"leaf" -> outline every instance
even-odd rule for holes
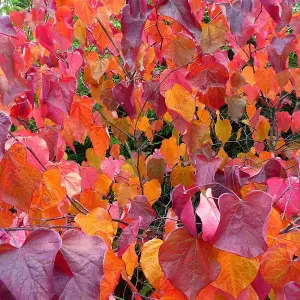
[[[41,175],[39,171],[27,162],[26,154],[26,150],[24,146],[20,143],[16,143],[6,152],[0,164],[0,199],[5,202],[18,207],[27,212],[28,212],[30,206],[33,193],[35,189],[39,184],[41,179]]]
[[[198,43],[200,38],[201,32],[201,26],[197,21],[191,10],[189,3],[184,0],[164,0],[159,2],[158,9],[159,14],[162,15],[167,16],[173,19],[183,26],[183,27]]]
[[[275,115],[277,122],[277,126],[279,131],[282,131],[287,132],[289,129],[291,125],[291,116],[288,112],[284,111],[279,111],[281,112],[276,112]]]
[[[293,281],[289,282],[284,286],[284,293],[287,300],[297,300],[298,296],[299,298],[300,290],[300,285]]]
[[[179,147],[177,144],[177,142],[175,137],[171,137],[171,138],[162,140],[162,144],[160,150],[162,155],[163,155],[167,163],[168,167],[172,168],[178,161],[180,157],[180,152]]]
[[[298,180],[297,177],[291,177],[285,178],[273,177],[266,181],[270,195],[272,195],[276,204],[281,210],[281,211],[290,216],[299,212],[300,208],[299,178]]]
[[[166,160],[163,158],[157,158],[151,157],[147,162],[147,174],[150,180],[153,179],[157,179],[161,184],[163,183],[164,175],[166,168]]]
[[[93,119],[92,110],[94,105],[94,101],[86,96],[84,96],[80,98],[76,96],[75,96],[73,100],[71,108],[70,115],[73,121],[75,121],[79,124],[83,124],[87,130],[88,129],[89,129],[93,123]]]
[[[125,263],[126,267],[126,271],[129,277],[131,278],[133,275],[135,269],[138,265],[138,257],[135,251],[135,243],[132,243],[123,254],[122,257],[122,259]]]
[[[225,37],[226,31],[226,27],[225,27],[223,22],[219,20],[212,20],[212,21],[208,23],[209,24],[203,23],[201,24],[202,28],[202,33],[200,43],[201,48],[204,52],[208,53],[212,53],[216,50],[225,45],[226,41]]]
[[[255,125],[254,131],[252,136],[255,141],[262,142],[266,139],[268,138],[270,127],[271,127],[270,124],[269,120],[263,116],[260,115],[259,118],[258,122]]]
[[[66,189],[61,186],[61,175],[59,169],[52,169],[45,171],[42,175],[42,180],[39,187],[35,191],[33,195],[31,207],[35,207],[39,209],[46,209],[55,206],[66,197]]]
[[[142,229],[147,230],[152,222],[156,216],[156,212],[153,210],[146,197],[142,195],[137,195],[131,202],[131,206],[127,215],[126,218],[134,221],[138,221],[141,223],[139,224]]]
[[[217,171],[220,166],[222,161],[221,159],[217,157],[210,159],[209,159],[202,155],[197,155],[196,157],[196,161],[195,166],[196,170],[195,181],[197,186],[200,187],[205,185],[210,184],[215,182],[215,175]]]
[[[10,117],[5,113],[1,111],[0,112],[0,162],[2,158],[3,157],[5,148],[5,144],[7,140],[7,136],[12,123]]]
[[[267,95],[269,93],[273,86],[275,78],[275,74],[272,68],[267,69],[263,68],[259,68],[254,74],[254,78],[258,88],[265,94]]]
[[[199,238],[190,235],[185,228],[179,228],[170,233],[164,243],[160,246],[159,253],[159,262],[166,277],[175,287],[185,294],[186,297],[190,300],[195,300],[199,291],[216,279],[220,272],[220,266],[217,260],[217,252],[210,243],[205,242]]]
[[[220,218],[220,222],[214,238],[214,247],[249,258],[255,257],[264,253],[267,249],[265,238],[264,226],[271,211],[272,203],[272,198],[270,195],[260,191],[254,191],[249,193],[245,199],[239,199],[235,194],[222,194],[219,199]],[[258,211],[257,207],[261,208]]]
[[[260,264],[256,259],[245,258],[237,255],[222,251],[219,253],[218,260],[221,267],[221,271],[219,275],[212,285],[230,294],[234,297],[237,298],[241,291],[247,287],[255,278],[258,272]]]
[[[59,234],[53,231],[46,229],[38,229],[31,233],[27,238],[22,247],[18,248],[12,246],[8,244],[4,244],[0,245],[0,269],[1,267],[0,279],[11,293],[15,299],[29,299],[36,300],[40,299],[51,300],[53,296],[53,272],[54,260],[57,252],[60,248],[62,243]]]
[[[215,125],[215,132],[220,141],[224,144],[223,145],[230,139],[232,132],[232,127],[230,123],[230,120],[226,119],[224,120],[218,119]]]
[[[88,299],[90,300],[99,298],[99,289],[103,276],[104,270],[103,266],[104,262],[104,258],[107,251],[107,247],[104,241],[99,236],[87,236],[78,230],[71,229],[62,235],[63,244],[60,251],[73,275],[64,288],[62,293],[59,299],[63,300],[66,299],[76,299],[79,295],[84,299]]]
[[[91,27],[92,23],[93,24],[96,13],[95,9],[92,8],[89,0],[83,0],[77,1],[79,0],[75,1],[74,13],[78,16],[78,18],[82,20],[87,26]]]
[[[156,179],[152,179],[144,184],[144,194],[147,198],[149,203],[152,205],[160,198],[161,194],[161,183]]]
[[[166,104],[168,108],[173,110],[175,111],[187,121],[189,122],[193,119],[195,111],[195,101],[190,93],[180,85],[179,84],[175,84],[172,89],[167,91],[166,94]]]
[[[287,245],[280,244],[268,249],[268,250],[263,256],[261,262],[261,266],[260,271],[262,276],[264,280],[274,288],[283,288],[286,283],[290,281],[294,281],[299,282],[300,278],[299,273],[300,275],[300,262],[292,260],[292,256],[287,250]]]
[[[239,118],[244,114],[246,105],[246,99],[242,98],[238,96],[233,96],[225,100],[228,106],[228,112],[230,116],[233,121],[238,122]]]
[[[191,197],[186,191],[185,187],[181,184],[174,188],[171,195],[172,203],[172,208],[190,234],[197,237],[196,221],[192,204]]]
[[[225,3],[224,5],[226,9],[226,17],[229,24],[231,33],[235,35],[240,36],[242,32],[243,18],[242,10],[241,9],[241,1],[236,1],[233,5]],[[242,1],[243,4],[245,2],[243,1]]]
[[[144,29],[145,23],[147,19],[153,8],[147,5],[147,0],[129,0],[127,5],[125,5],[122,11],[121,24],[122,32],[123,36],[121,42],[122,51],[125,59],[130,69],[134,69],[142,41],[141,37]]]
[[[96,52],[93,52],[89,53],[86,59],[87,59],[88,66],[90,70],[92,78],[98,82],[99,84],[99,79],[103,76],[107,69],[109,64],[109,60],[105,58],[99,58],[98,54]]]
[[[112,222],[111,217],[105,209],[98,207],[86,215],[81,214],[83,213],[76,214],[75,221],[84,232],[89,235],[93,235],[98,232],[101,231],[101,232],[106,234],[110,237],[112,237],[114,232],[113,226]]]
[[[0,16],[0,34],[1,34],[12,37],[17,37],[17,33],[12,24],[9,16],[5,15],[4,16]]]
[[[106,126],[102,126],[100,127],[96,125],[91,126],[91,127],[89,132],[95,154],[99,156],[100,158],[104,158],[106,151],[109,148],[110,138],[108,134]]]
[[[175,166],[170,175],[170,181],[173,187],[177,186],[177,185],[181,184],[185,187],[187,187],[192,185],[195,183],[194,178],[194,170],[193,166],[191,166],[181,167],[180,165],[176,165],[178,166]]]
[[[280,13],[281,9],[278,2],[274,0],[260,0],[260,1],[265,9],[269,14],[271,17],[276,23],[280,23],[281,21]]]
[[[118,255],[119,257],[122,256],[131,244],[136,242],[136,239],[138,234],[140,222],[140,219],[136,220],[131,223],[125,228],[120,236],[118,244]]]
[[[157,290],[160,286],[160,281],[163,276],[164,276],[161,267],[159,263],[158,253],[160,248],[163,243],[163,241],[159,239],[155,238],[149,241],[142,245],[141,252],[140,265],[143,272],[145,276],[151,285],[152,286]]]
[[[200,197],[200,202],[196,210],[197,215],[200,217],[202,225],[202,237],[204,241],[212,241],[213,238],[218,227],[220,220],[220,213],[218,209],[212,196],[211,189],[206,190],[206,196],[204,196],[201,192]]]

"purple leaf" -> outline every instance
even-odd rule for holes
[[[4,154],[5,149],[4,149],[7,138],[8,133],[11,125],[12,124],[11,121],[10,117],[5,113],[1,111],[0,112],[0,160],[1,160]]]
[[[220,222],[214,237],[214,247],[249,258],[256,257],[264,253],[268,247],[265,240],[265,234],[264,230],[267,219],[271,211],[272,205],[272,197],[267,193],[260,191],[253,191],[243,200],[232,194],[222,194],[219,199],[220,218]]]
[[[131,206],[128,215],[127,214],[126,219],[128,218],[137,221],[141,217],[142,219],[140,223],[140,227],[145,230],[149,227],[151,223],[156,216],[155,212],[152,208],[148,200],[145,196],[139,195],[134,198],[131,202]]]
[[[242,12],[247,13],[251,13],[253,5],[253,0],[242,0],[241,6]]]
[[[127,87],[122,84],[124,83],[118,83],[113,89],[113,93],[116,99],[116,100],[122,107],[131,118],[135,115],[136,111],[135,101],[134,96],[134,84],[129,84]]]
[[[212,240],[214,236],[220,221],[220,213],[211,194],[211,189],[206,190],[206,196],[204,196],[201,192],[200,197],[200,201],[199,205],[196,210],[197,215],[200,217],[202,224],[202,236],[203,240],[207,241],[211,241]]]
[[[53,296],[53,272],[54,260],[57,252],[61,246],[61,239],[58,233],[50,230],[42,229],[38,229],[29,235],[21,248],[16,248],[7,244],[0,245],[0,282],[2,281],[6,287],[16,299],[33,300],[43,299],[44,300],[51,300]]]
[[[233,191],[238,194],[240,194],[240,191],[242,187],[246,184],[250,176],[249,174],[241,170],[239,166],[235,165],[234,166],[226,167],[224,168],[225,178],[225,187]]]
[[[183,26],[183,27],[198,43],[200,40],[200,36],[202,31],[200,25],[191,11],[191,8],[187,0],[162,0],[158,5],[158,11],[160,15],[164,15],[169,17],[173,19]]]
[[[82,299],[93,300],[99,298],[99,287],[103,277],[104,272],[103,267],[105,254],[107,250],[107,247],[104,241],[98,236],[86,236],[82,231],[72,229],[68,231],[62,236],[63,244],[60,251],[68,265],[73,275],[66,285],[59,299],[61,300],[74,299]]]
[[[1,34],[12,37],[17,37],[17,34],[12,24],[9,16],[0,16],[0,34]]]
[[[122,10],[121,24],[123,36],[121,42],[122,51],[125,59],[130,69],[134,69],[142,41],[142,35],[145,24],[146,21],[153,8],[147,5],[147,0],[129,0],[127,5]]]
[[[118,246],[118,256],[121,257],[125,252],[130,245],[135,242],[138,234],[140,223],[141,218],[139,218],[139,220],[134,221],[127,226],[123,231],[119,239]]]
[[[220,158],[217,158],[209,159],[202,155],[197,155],[196,160],[195,166],[196,170],[195,182],[197,186],[202,186],[216,182],[214,178],[217,171],[222,161]]]
[[[296,36],[290,35],[289,36],[282,38],[273,37],[271,44],[270,44],[266,47],[267,49],[269,60],[273,67],[276,73],[279,73],[285,70],[287,66],[287,59],[289,55],[293,48],[292,47],[292,42]]]
[[[172,192],[171,199],[172,197],[172,208],[173,210],[179,218],[191,235],[196,236],[197,236],[196,221],[192,204],[191,197],[188,193],[186,193],[185,187],[181,184],[175,187]]]
[[[224,5],[226,9],[226,17],[228,22],[230,26],[230,30],[232,34],[239,36],[241,35],[242,31],[243,14],[241,8],[241,4],[239,0],[232,5],[228,4],[224,4]]]

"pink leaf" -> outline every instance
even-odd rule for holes
[[[214,236],[220,221],[220,213],[211,194],[211,189],[206,190],[206,196],[204,196],[201,192],[200,197],[200,201],[199,205],[196,210],[197,215],[200,217],[202,224],[202,236],[203,240],[207,241],[211,241],[212,240]]]
[[[0,112],[0,160],[1,160],[4,154],[5,142],[6,142],[8,133],[12,123],[11,122],[10,117],[5,113],[1,111]]]
[[[181,184],[175,187],[172,192],[171,199],[172,197],[172,208],[173,210],[179,218],[186,228],[191,235],[196,236],[197,236],[196,222],[192,203],[191,198],[191,197],[186,191],[185,187]]]
[[[280,10],[279,2],[276,0],[260,0],[260,1],[273,20],[277,23],[281,23]]]
[[[287,300],[297,300],[299,299],[300,291],[300,284],[297,283],[292,281],[293,282],[288,282],[284,287],[284,292],[286,299]]]
[[[63,300],[70,299],[76,299],[80,294],[80,298],[90,300],[99,298],[99,287],[103,277],[104,272],[103,267],[105,254],[107,250],[107,247],[104,241],[98,236],[88,236],[78,230],[72,230],[74,229],[68,231],[62,236],[63,244],[60,251],[68,265],[69,269],[72,274],[72,276],[65,286],[59,299]]]
[[[138,220],[134,221],[127,226],[123,231],[119,239],[118,246],[118,256],[121,257],[125,252],[130,245],[135,242],[137,237],[140,224],[140,222],[141,216]]]
[[[272,197],[267,193],[260,191],[254,191],[249,193],[246,198],[242,200],[235,195],[226,193],[221,195],[219,199],[220,217],[220,222],[214,238],[214,246],[220,249],[243,256],[248,258],[255,257],[264,253],[267,249],[267,245],[265,239],[264,227],[272,207]]]
[[[278,130],[281,131],[287,132],[289,129],[291,125],[291,116],[288,112],[284,111],[280,112],[276,112],[275,114],[277,122]]]
[[[61,239],[58,233],[50,230],[38,229],[29,235],[21,248],[16,248],[10,245],[4,244],[0,245],[0,282],[2,281],[5,285],[5,286],[16,299],[26,299],[39,300],[37,299],[51,300],[53,296],[53,272],[54,260],[57,252],[61,246]]]
[[[9,16],[0,16],[0,34],[6,35],[12,37],[17,37],[17,34],[12,24]]]

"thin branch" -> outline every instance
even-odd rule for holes
[[[296,227],[297,223],[300,223],[300,217],[297,217],[293,222],[286,227],[281,230],[280,233],[280,234],[284,234],[287,233],[292,230],[292,229]]]

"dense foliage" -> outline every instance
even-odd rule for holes
[[[299,5],[292,0],[243,0],[239,1],[161,0],[14,0],[1,3],[0,26],[0,300],[71,299],[159,299],[170,300],[237,299],[241,300],[270,299],[295,300],[300,298],[300,179],[299,171],[300,103],[300,18]]]

